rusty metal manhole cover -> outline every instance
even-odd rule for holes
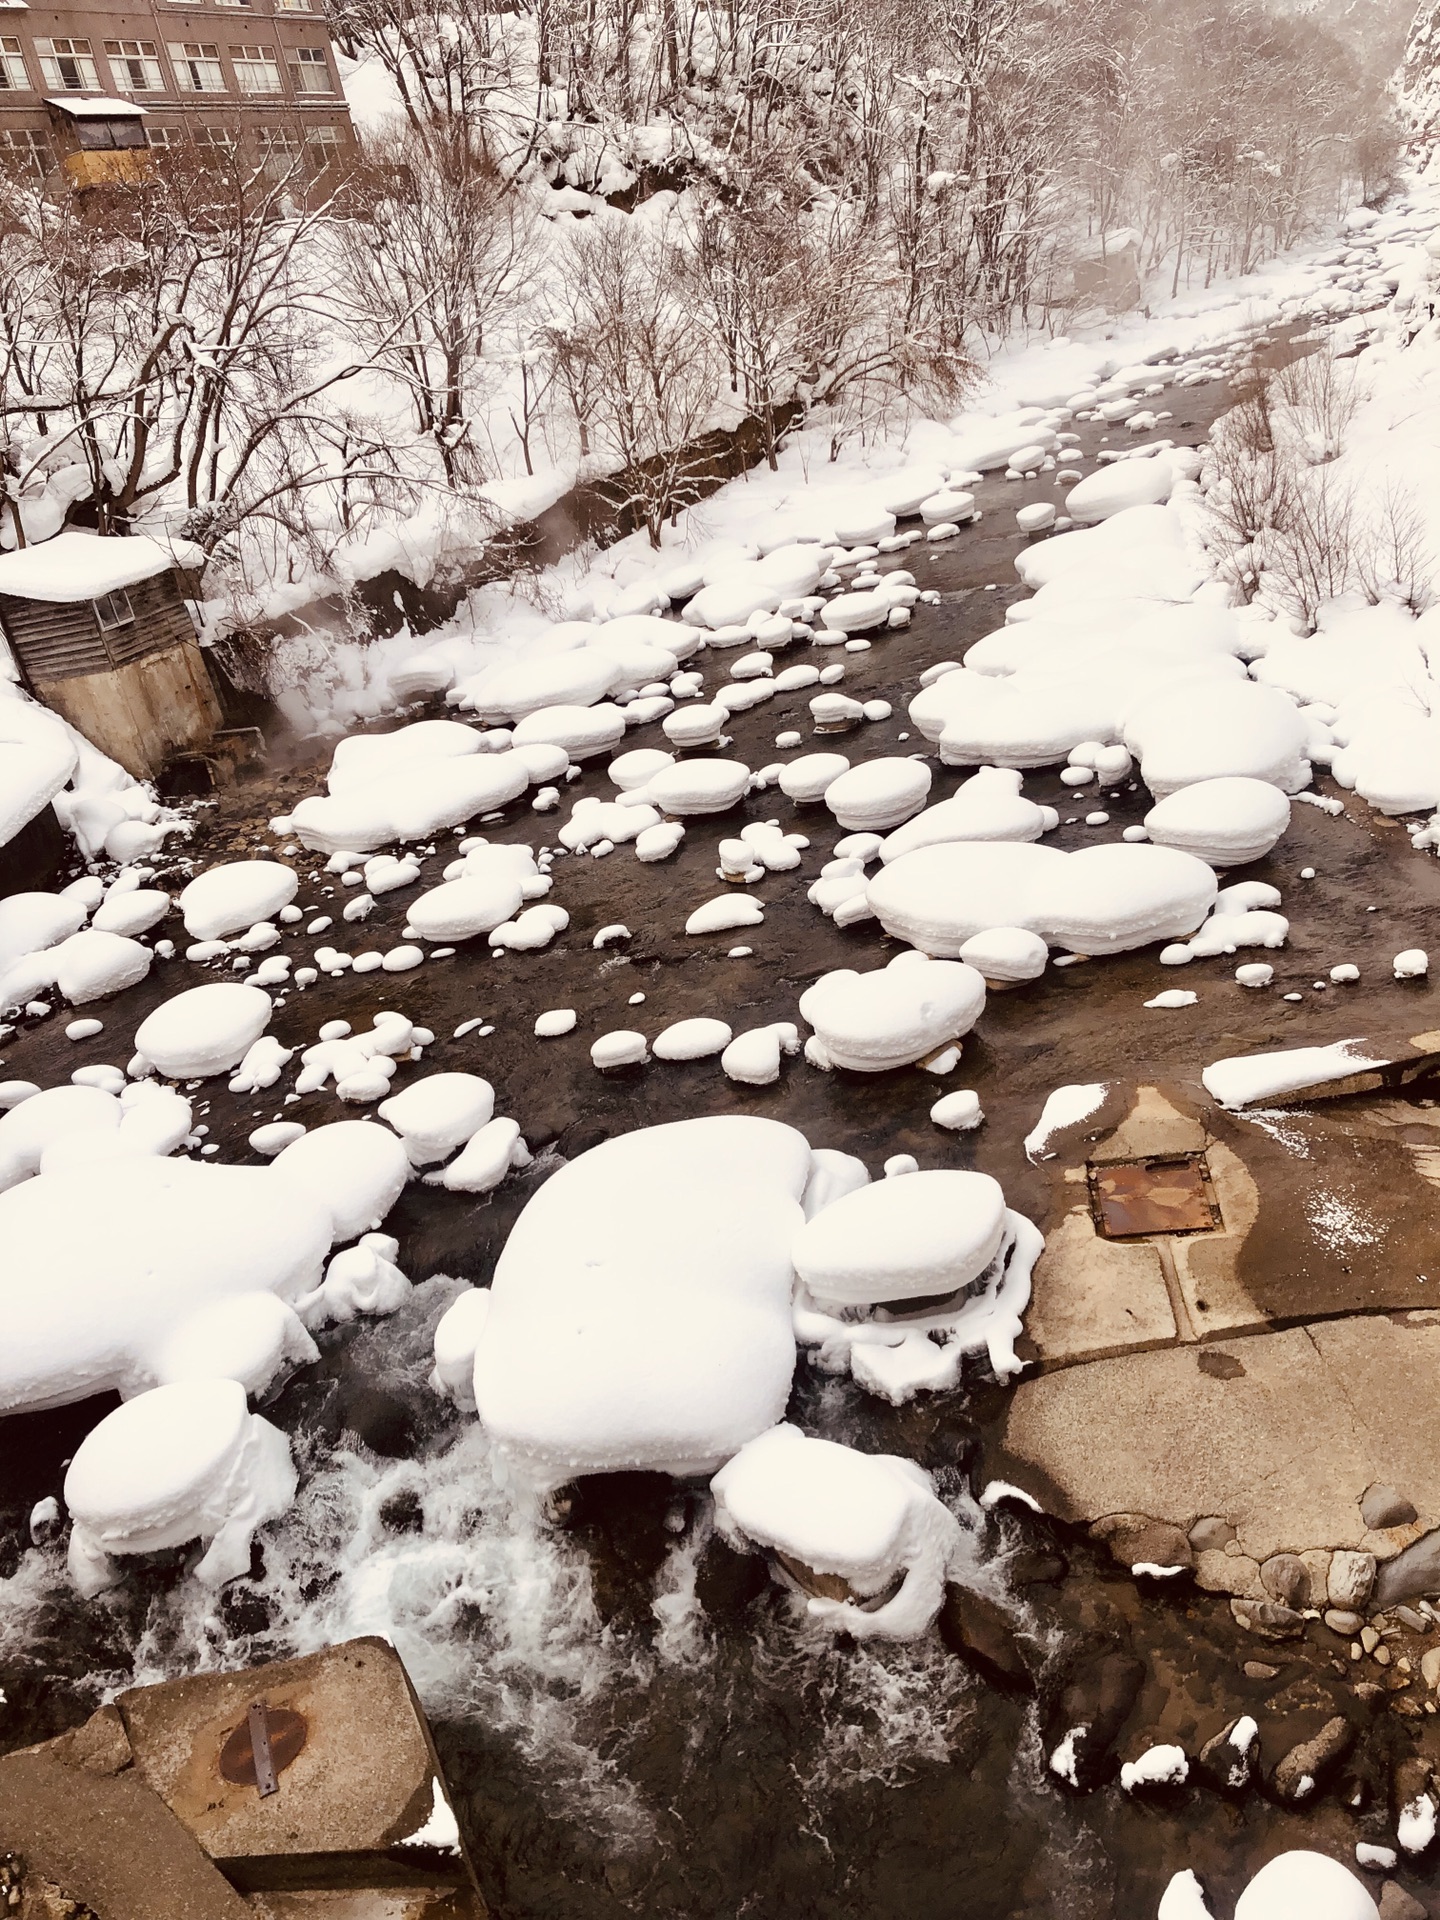
[[[308,1732],[307,1723],[302,1715],[286,1707],[263,1707],[264,1725],[259,1757],[252,1720],[256,1709],[225,1738],[219,1757],[219,1772],[231,1784],[258,1787],[262,1793],[273,1790],[273,1778],[292,1763],[305,1746]],[[256,1757],[268,1763],[269,1779],[263,1778]]]
[[[1090,1202],[1097,1230],[1109,1239],[1214,1232],[1224,1229],[1204,1153],[1184,1155],[1153,1156],[1130,1161],[1088,1165]]]

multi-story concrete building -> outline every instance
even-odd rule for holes
[[[315,172],[340,161],[354,139],[320,0],[15,0],[0,0],[0,161],[20,162],[49,177],[60,166],[77,187],[136,172],[147,150],[240,146],[252,156],[288,168],[301,156]]]

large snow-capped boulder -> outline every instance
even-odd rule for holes
[[[459,721],[425,720],[381,734],[353,734],[337,742],[326,781],[329,792],[337,795],[384,775],[410,767],[423,767],[439,760],[472,756],[483,749],[479,732]]]
[[[899,955],[886,967],[862,973],[846,968],[823,974],[799,999],[800,1014],[816,1031],[805,1052],[813,1064],[866,1072],[889,1071],[925,1059],[949,1047],[972,1028],[985,1007],[985,979],[969,966],[950,960],[928,959],[913,952]]]
[[[1289,798],[1272,784],[1240,775],[1195,782],[1176,791],[1161,801],[1146,815],[1145,826],[1153,843],[1187,850],[1216,868],[1237,865],[1262,858],[1272,850],[1289,826],[1291,811]]]
[[[1331,1858],[1309,1850],[1297,1849],[1278,1854],[1257,1872],[1241,1894],[1235,1908],[1235,1920],[1377,1920],[1379,1909],[1364,1883],[1345,1866]]]
[[[193,1571],[201,1582],[215,1586],[249,1572],[252,1537],[260,1525],[285,1513],[293,1503],[299,1482],[285,1433],[247,1409],[245,1387],[230,1379],[203,1379],[159,1386],[110,1413],[83,1440],[67,1470],[63,1494],[72,1522],[67,1561],[77,1589],[88,1599],[122,1578],[114,1557],[159,1551],[202,1538],[207,1548]]]
[[[136,1052],[154,1069],[168,1077],[177,1079],[206,1078],[236,1066],[264,1031],[273,1013],[273,1004],[265,990],[242,983],[220,981],[182,991],[161,1004],[141,1024],[135,1035]]]
[[[1164,452],[1147,457],[1117,461],[1098,470],[1079,483],[1066,497],[1066,511],[1074,521],[1083,526],[1103,521],[1128,509],[1167,502],[1175,484],[1175,470]]]
[[[718,1529],[735,1547],[770,1550],[790,1585],[806,1594],[809,1615],[857,1638],[915,1639],[925,1632],[938,1614],[962,1536],[958,1520],[936,1497],[930,1476],[913,1462],[897,1456],[865,1454],[826,1440],[810,1438],[786,1423],[753,1438],[712,1480]],[[814,1593],[815,1575],[837,1577],[849,1591],[848,1599]]]
[[[5,845],[52,801],[76,771],[79,750],[66,723],[0,680],[0,848]]]
[[[999,927],[1022,929],[1038,935],[1047,945],[1085,954],[1115,953],[1192,934],[1208,914],[1219,889],[1212,869],[1192,855],[1172,848],[1122,843],[1092,846],[1073,853],[1031,843],[953,842],[918,848],[885,866],[867,885],[867,901],[886,931],[906,939],[923,952],[938,958],[957,958],[968,940]]]
[[[1021,792],[1022,778],[1019,770],[984,766],[962,784],[950,798],[930,806],[888,834],[878,852],[885,865],[918,847],[952,841],[1035,841],[1059,823],[1054,810],[1024,799]]]
[[[279,861],[254,860],[223,863],[209,868],[188,883],[179,896],[179,906],[188,933],[198,942],[219,939],[271,918],[292,901],[299,887],[296,871]]]
[[[1312,771],[1307,754],[1308,728],[1293,700],[1282,690],[1246,679],[1206,676],[1163,685],[1142,696],[1124,716],[1123,742],[1139,762],[1144,781],[1158,801],[1195,782],[1238,776],[1266,782],[1291,795],[1310,783]]]
[[[802,1202],[815,1165],[805,1136],[775,1121],[728,1114],[677,1122],[617,1136],[561,1167],[528,1202],[499,1257],[475,1357],[472,1388],[479,1415],[504,1460],[523,1478],[551,1487],[578,1475],[632,1468],[687,1474],[710,1471],[783,1416],[793,1369],[790,1246],[804,1218]]]
[[[305,846],[325,852],[375,850],[395,840],[419,840],[504,806],[523,794],[533,775],[524,757],[513,751],[438,759],[396,768],[346,786],[343,792],[305,798],[286,816],[277,816],[274,830],[294,834]]]

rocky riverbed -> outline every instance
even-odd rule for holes
[[[927,1117],[937,1084],[914,1069],[861,1077],[788,1062],[772,1087],[737,1086],[710,1059],[598,1074],[587,1050],[603,1031],[718,1013],[738,1027],[795,1018],[797,996],[828,968],[882,964],[896,949],[871,920],[838,932],[794,886],[771,881],[749,952],[684,936],[688,906],[714,893],[715,832],[699,821],[671,862],[566,858],[560,888],[570,927],[542,954],[459,952],[401,976],[345,974],[289,996],[271,1028],[286,1046],[309,1044],[323,1019],[364,1025],[392,1006],[438,1035],[426,1065],[484,1073],[537,1159],[479,1200],[412,1183],[388,1220],[416,1292],[393,1320],[335,1330],[265,1411],[296,1440],[301,1503],[262,1539],[250,1577],[202,1598],[173,1554],[151,1556],[113,1593],[85,1606],[66,1587],[62,1547],[30,1519],[110,1400],[10,1418],[0,1426],[0,1743],[16,1747],[80,1721],[107,1688],[203,1665],[278,1657],[354,1631],[391,1632],[425,1697],[488,1898],[503,1915],[951,1913],[969,1920],[1150,1915],[1173,1872],[1191,1865],[1223,1901],[1273,1852],[1306,1844],[1345,1859],[1421,1836],[1438,1803],[1440,1631],[1425,1548],[1435,1275],[1427,1271],[1435,1110],[1424,1077],[1395,1093],[1241,1119],[1205,1101],[1200,1070],[1218,1057],[1371,1035],[1400,1050],[1440,1025],[1431,985],[1392,979],[1391,956],[1426,943],[1440,903],[1440,873],[1391,821],[1340,794],[1341,814],[1300,805],[1277,852],[1245,873],[1280,888],[1292,926],[1269,991],[1248,992],[1223,959],[1162,971],[1152,950],[1070,966],[992,998],[958,1075],[988,1116],[975,1133],[943,1134]],[[977,1579],[952,1590],[935,1636],[909,1646],[838,1643],[797,1619],[761,1561],[723,1544],[699,1492],[646,1474],[588,1479],[537,1530],[507,1502],[477,1427],[427,1388],[430,1331],[463,1282],[485,1281],[521,1206],[554,1166],[615,1133],[700,1113],[765,1113],[878,1166],[891,1155],[989,1172],[1046,1234],[1020,1387],[996,1387],[977,1365],[959,1391],[894,1408],[801,1365],[790,1413],[807,1431],[916,1459],[975,1530]],[[863,731],[864,756],[915,750],[905,712],[924,666],[963,655],[1016,597],[1014,508],[1054,493],[1050,478],[980,488],[984,519],[951,544],[911,546],[902,561],[939,601],[846,662],[846,692],[894,707]],[[1169,1149],[1163,1107],[1223,1187],[1209,1265],[1108,1266],[1085,1236],[1085,1171],[1128,1126],[1131,1156]],[[126,1060],[135,1026],[180,985],[176,960],[103,1006],[104,1034],[75,1045],[58,1018],[28,1020],[5,1050],[4,1073],[53,1086],[81,1063]],[[295,748],[289,765],[198,806],[185,856],[198,867],[275,847],[267,822],[314,788],[325,755]],[[335,1117],[330,1095],[210,1097],[196,1111],[225,1161],[255,1160],[248,1134],[278,1112],[307,1123]],[[734,755],[762,767],[782,730],[811,730],[805,693],[733,717]],[[1054,1088],[1104,1081],[1107,1102],[1032,1159],[1023,1144]],[[1026,794],[1061,811],[1056,846],[1092,844],[1095,806],[1047,771],[1026,776]],[[1437,1909],[1429,1852],[1400,1850],[1384,1920]],[[1173,396],[1168,435],[1193,445],[1228,399],[1221,381]],[[1143,818],[1151,797],[1129,780],[1103,794],[1106,838]],[[1165,1745],[1184,1751],[1185,1777],[1121,1784],[1121,1766]],[[303,856],[302,902],[337,915],[345,892],[318,856]],[[366,925],[367,944],[399,940],[407,896],[384,895]],[[815,872],[836,823],[819,807],[795,810]],[[521,803],[491,836],[536,843],[547,830]],[[572,1007],[574,1032],[536,1044],[537,1015]],[[1145,1005],[1177,982],[1200,996],[1183,1010]],[[778,812],[759,792],[721,830]],[[1265,1369],[1281,1368],[1256,1451]],[[600,762],[569,793],[608,793]],[[596,951],[592,936],[618,922],[629,937]],[[1390,1348],[1348,1349],[1368,1329]]]

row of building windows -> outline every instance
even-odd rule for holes
[[[323,171],[335,162],[343,145],[341,130],[328,124],[306,129],[303,136],[292,129],[262,128],[254,130],[255,145],[267,171],[278,177],[288,172],[303,151],[312,170]],[[189,145],[220,152],[232,152],[241,144],[241,136],[236,129],[217,126],[197,126],[193,128],[147,128],[138,144],[170,152]],[[18,163],[42,176],[54,167],[56,158],[49,138],[44,132],[28,129],[0,129],[0,163]]]
[[[87,38],[37,38],[34,45],[44,89],[55,93],[99,91],[98,63]],[[159,93],[168,91],[156,44],[147,40],[106,40],[103,45],[114,90],[123,94]],[[166,43],[177,90],[183,93],[225,93],[228,89],[217,43],[188,41]],[[247,96],[280,95],[284,90],[277,50],[262,46],[231,46],[228,50],[237,89]],[[293,92],[309,96],[333,95],[334,87],[326,51],[320,47],[296,47],[283,50]],[[0,92],[30,90],[31,82],[20,38],[0,35]]]

